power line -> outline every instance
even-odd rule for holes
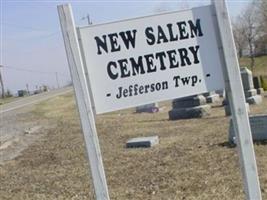
[[[21,29],[25,29],[35,31],[47,31],[46,29],[42,29],[29,26],[26,26],[9,23],[3,22],[1,23],[0,23],[1,25],[5,25],[10,26]],[[56,30],[58,31],[54,32],[47,34],[48,35],[38,37],[39,39],[42,38],[40,39],[48,38],[52,37],[60,33],[60,30]]]
[[[36,39],[34,40],[39,40],[39,42],[47,41],[48,40],[58,35],[60,32],[55,32],[47,35],[41,36],[34,36],[34,39],[33,37],[25,38],[15,38],[16,39],[15,40],[20,41],[24,41],[27,40],[25,41]],[[10,40],[14,40],[14,38],[12,36],[11,36]],[[7,34],[6,36],[5,34],[5,38],[8,38]]]
[[[53,33],[42,36],[36,36],[35,39],[45,39],[53,37],[59,34],[61,32],[59,31],[55,32],[53,32]],[[31,39],[33,38],[28,38]]]
[[[1,22],[1,25],[11,26],[16,28],[25,29],[39,31],[47,31],[44,29],[38,28],[30,26],[26,26],[18,24],[9,23],[5,22]]]
[[[52,75],[55,76],[56,84],[57,84],[57,88],[60,88],[59,79],[58,75],[65,77],[69,75],[67,75],[62,73],[54,72],[42,71],[30,69],[17,67],[4,65],[0,65],[0,69],[1,68],[12,70],[21,71],[33,73],[45,74],[49,74],[51,77]],[[2,91],[3,89],[3,84],[2,86]],[[0,72],[1,74],[1,70]]]
[[[68,76],[65,74],[56,72],[52,72],[42,71],[30,69],[17,67],[5,65],[2,65],[3,68],[14,70],[19,71],[23,71],[32,73],[47,74],[53,74],[57,73],[59,75],[64,76]]]

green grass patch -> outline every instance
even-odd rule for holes
[[[3,99],[2,97],[0,100],[0,105],[1,105],[12,102],[13,101],[17,100],[17,98],[15,97],[6,97]]]
[[[258,76],[262,75],[267,76],[267,57],[266,55],[264,56],[255,57],[255,67],[254,74],[252,75]],[[247,67],[251,70],[250,66],[250,62],[251,62],[249,57],[243,57],[239,59],[240,68],[241,67]]]

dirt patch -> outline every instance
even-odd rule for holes
[[[212,108],[210,116],[200,119],[169,121],[167,112],[170,108],[170,102],[165,102],[160,105],[165,107],[164,111],[153,114],[135,114],[133,109],[96,116],[97,127],[111,199],[122,200],[162,200],[199,199],[238,200],[244,199],[243,188],[236,149],[229,146],[227,142],[228,134],[229,118],[224,116],[224,108],[216,105]],[[80,127],[78,114],[75,108],[74,100],[72,95],[64,95],[48,101],[39,105],[33,114],[47,120],[56,126],[47,130],[45,135],[31,144],[29,148],[25,149],[21,155],[1,166],[1,188],[0,195],[1,199],[94,199],[93,188],[87,161],[83,138]],[[255,149],[262,191],[263,199],[267,199],[267,144],[255,144]],[[160,142],[157,146],[147,149],[125,149],[125,143],[130,137],[159,135]],[[267,98],[264,98],[263,104],[259,106],[251,106],[251,112],[256,113],[267,113]]]
[[[46,133],[46,129],[48,128],[48,120],[39,117],[33,114],[34,107],[30,107],[19,110],[16,110],[2,114],[1,113],[0,128],[1,132],[0,137],[0,165],[3,165],[7,161],[11,160],[17,157],[21,152],[27,148],[38,139]],[[49,126],[51,126],[50,122]]]

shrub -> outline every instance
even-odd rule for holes
[[[264,76],[260,76],[260,79],[262,87],[266,92],[267,90],[267,80]]]
[[[8,97],[13,97],[13,95],[9,89],[7,89],[5,96]]]

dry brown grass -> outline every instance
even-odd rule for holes
[[[233,200],[244,199],[241,177],[236,149],[228,146],[227,142],[229,118],[225,117],[223,107],[215,106],[212,110],[210,116],[200,119],[169,121],[167,112],[170,108],[170,102],[165,102],[160,105],[165,107],[165,111],[153,114],[134,114],[132,109],[97,116],[97,126],[111,200],[165,200],[192,199]],[[1,188],[0,195],[1,199],[93,199],[93,190],[88,171],[83,139],[80,128],[78,114],[75,109],[73,95],[65,95],[48,101],[39,105],[33,115],[48,118],[56,127],[51,129],[42,139],[23,152],[21,156],[1,166]],[[262,190],[263,199],[267,199],[267,146],[263,144],[256,144],[255,148]],[[149,136],[158,135],[160,139],[160,144],[150,149],[125,149],[125,142],[130,138],[140,136]],[[267,113],[267,97],[261,106],[251,106],[252,113]]]

